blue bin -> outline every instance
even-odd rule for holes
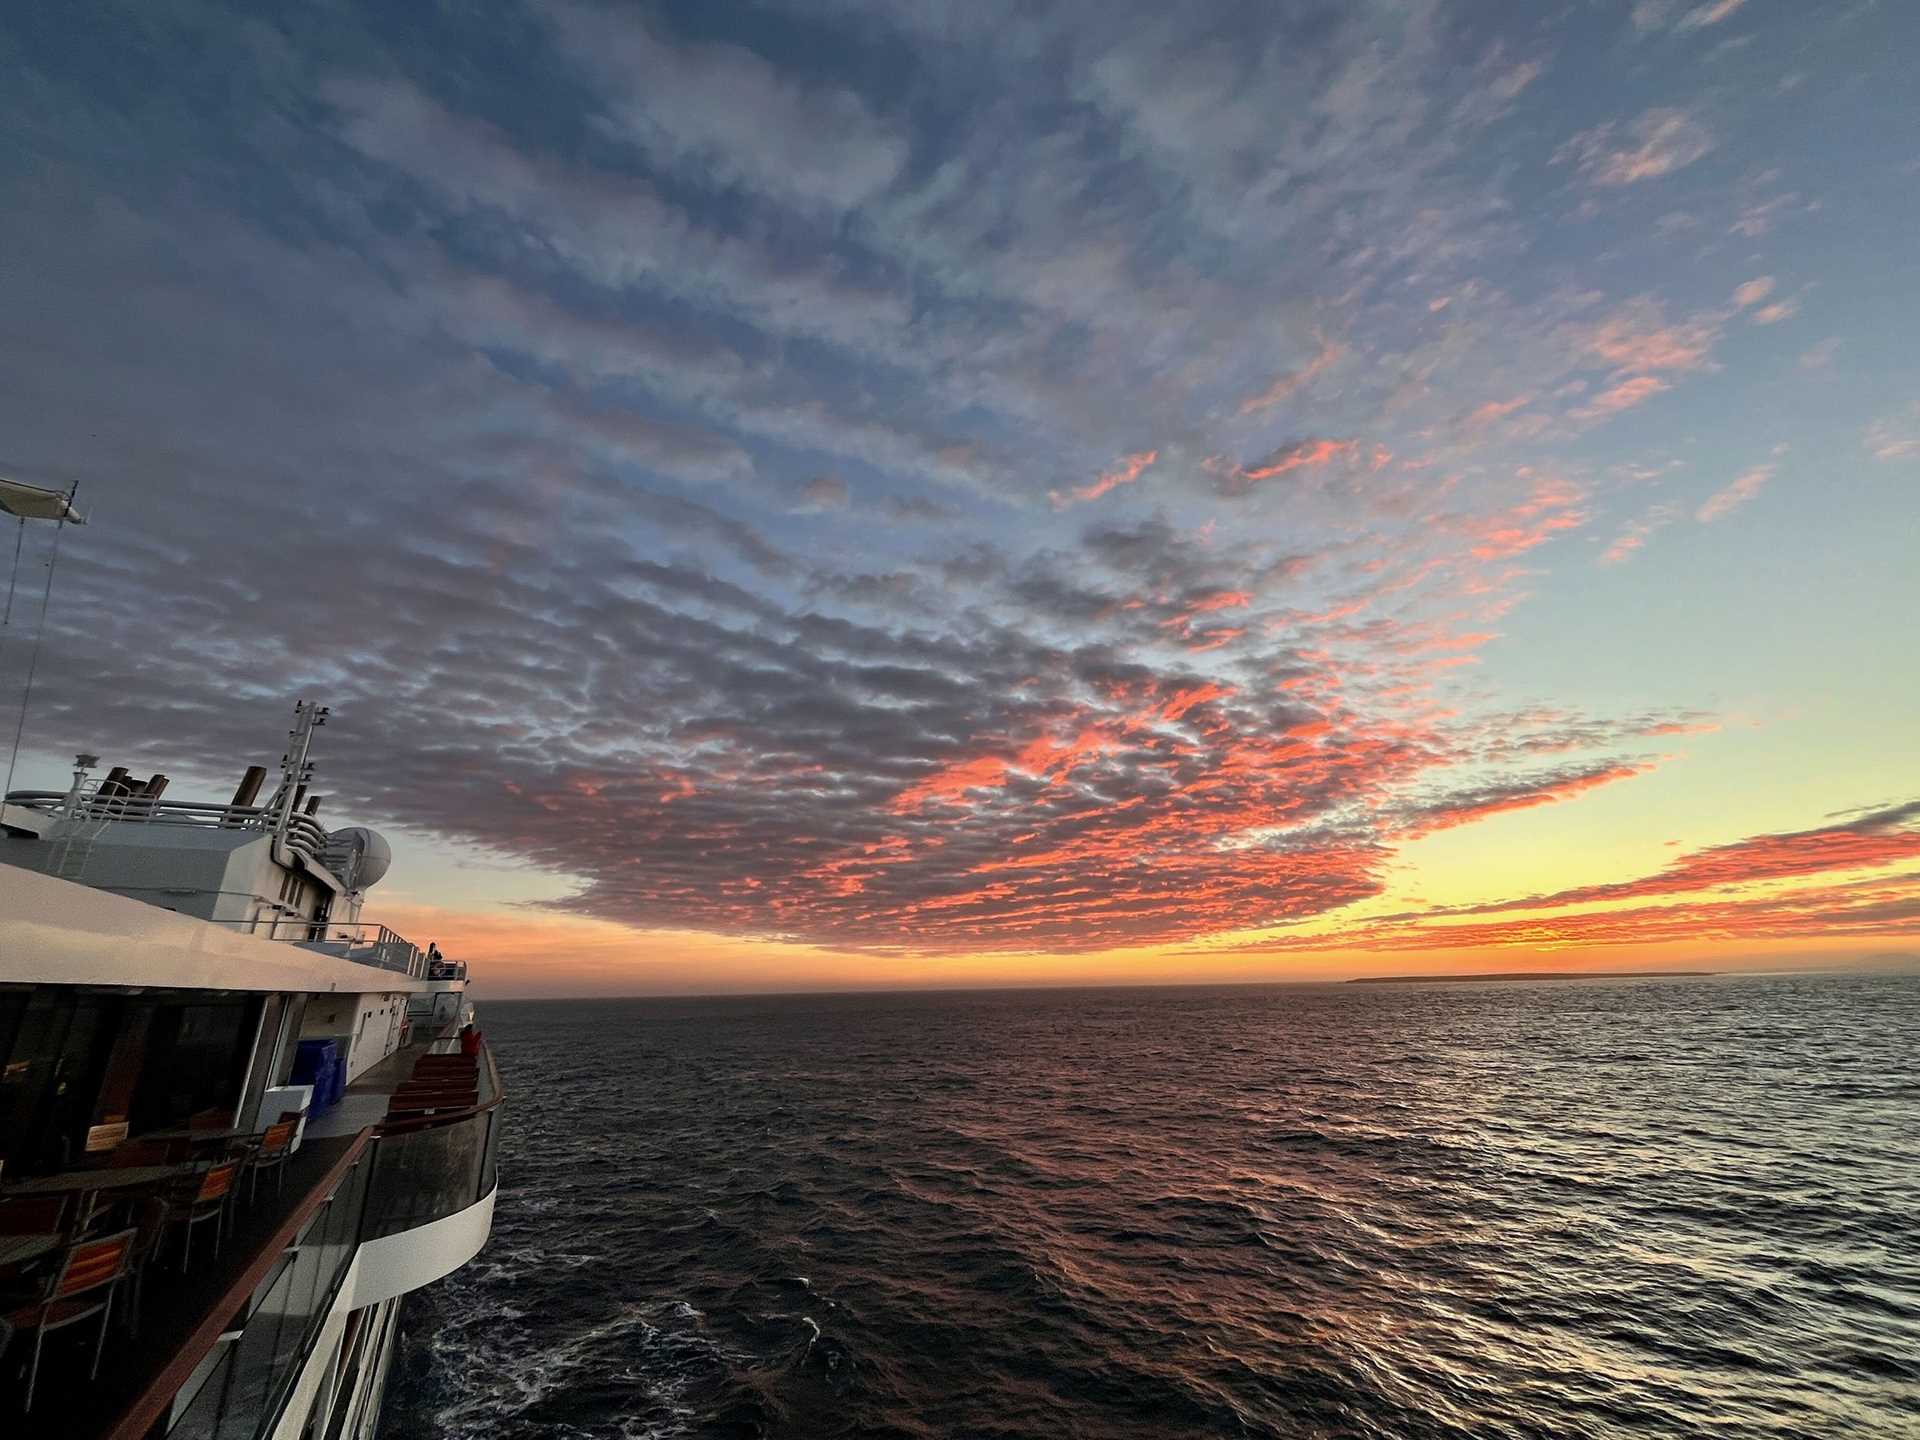
[[[336,1057],[327,1078],[328,1107],[340,1101],[346,1087],[347,1071],[345,1064]]]
[[[314,1088],[309,1112],[318,1115],[336,1103],[343,1088],[343,1068],[339,1063],[337,1042],[332,1039],[309,1039],[298,1042],[290,1079],[293,1084],[311,1084]]]

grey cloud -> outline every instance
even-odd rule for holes
[[[645,150],[663,154],[674,164],[776,193],[800,206],[852,207],[893,181],[905,164],[909,146],[902,135],[880,121],[857,94],[838,86],[801,83],[743,46],[676,42],[634,14],[578,2],[548,5],[564,53],[595,77],[621,136]]]

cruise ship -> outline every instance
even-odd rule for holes
[[[403,1296],[464,1266],[485,1244],[491,1228],[503,1086],[468,1003],[465,965],[362,917],[365,899],[390,867],[389,845],[364,826],[328,828],[310,754],[327,708],[300,703],[270,795],[265,766],[247,766],[226,801],[178,799],[162,773],[138,777],[81,753],[64,790],[11,790],[0,807],[0,1355],[0,1437],[358,1440],[375,1434]]]

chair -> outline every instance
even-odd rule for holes
[[[148,1266],[155,1261],[169,1223],[171,1212],[167,1199],[163,1195],[151,1194],[138,1202],[130,1219],[135,1232],[129,1259],[130,1303],[121,1308],[131,1336],[137,1337],[144,1300],[144,1278]]]
[[[53,1272],[41,1299],[13,1311],[7,1318],[16,1333],[33,1330],[34,1340],[23,1410],[31,1409],[45,1334],[99,1315],[102,1319],[88,1378],[97,1378],[114,1297],[119,1281],[125,1276],[135,1234],[131,1229],[69,1246],[57,1271]]]
[[[284,1190],[284,1166],[292,1151],[292,1142],[298,1121],[283,1118],[263,1132],[247,1162],[249,1191],[247,1204],[252,1205],[256,1201],[259,1175],[262,1170],[270,1169],[274,1172],[276,1197]]]
[[[167,1198],[167,1214],[163,1224],[166,1229],[181,1224],[186,1230],[181,1266],[183,1274],[190,1266],[191,1243],[194,1227],[210,1219],[216,1223],[215,1252],[217,1257],[224,1230],[228,1202],[241,1163],[237,1161],[229,1161],[213,1166],[198,1175],[190,1176]]]

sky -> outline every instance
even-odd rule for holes
[[[171,774],[175,792],[223,798],[245,763],[273,763],[298,696],[334,707],[316,747],[326,818],[380,825],[400,856],[366,913],[468,958],[490,995],[1299,978],[1438,971],[1884,963],[1920,954],[1920,346],[1919,6],[1750,0],[1116,4],[766,0],[751,5],[75,3],[0,18],[0,474],[77,491],[91,524],[65,532],[16,785],[59,785],[74,750]],[[15,720],[50,529],[27,537],[16,621],[0,659],[0,720]]]

